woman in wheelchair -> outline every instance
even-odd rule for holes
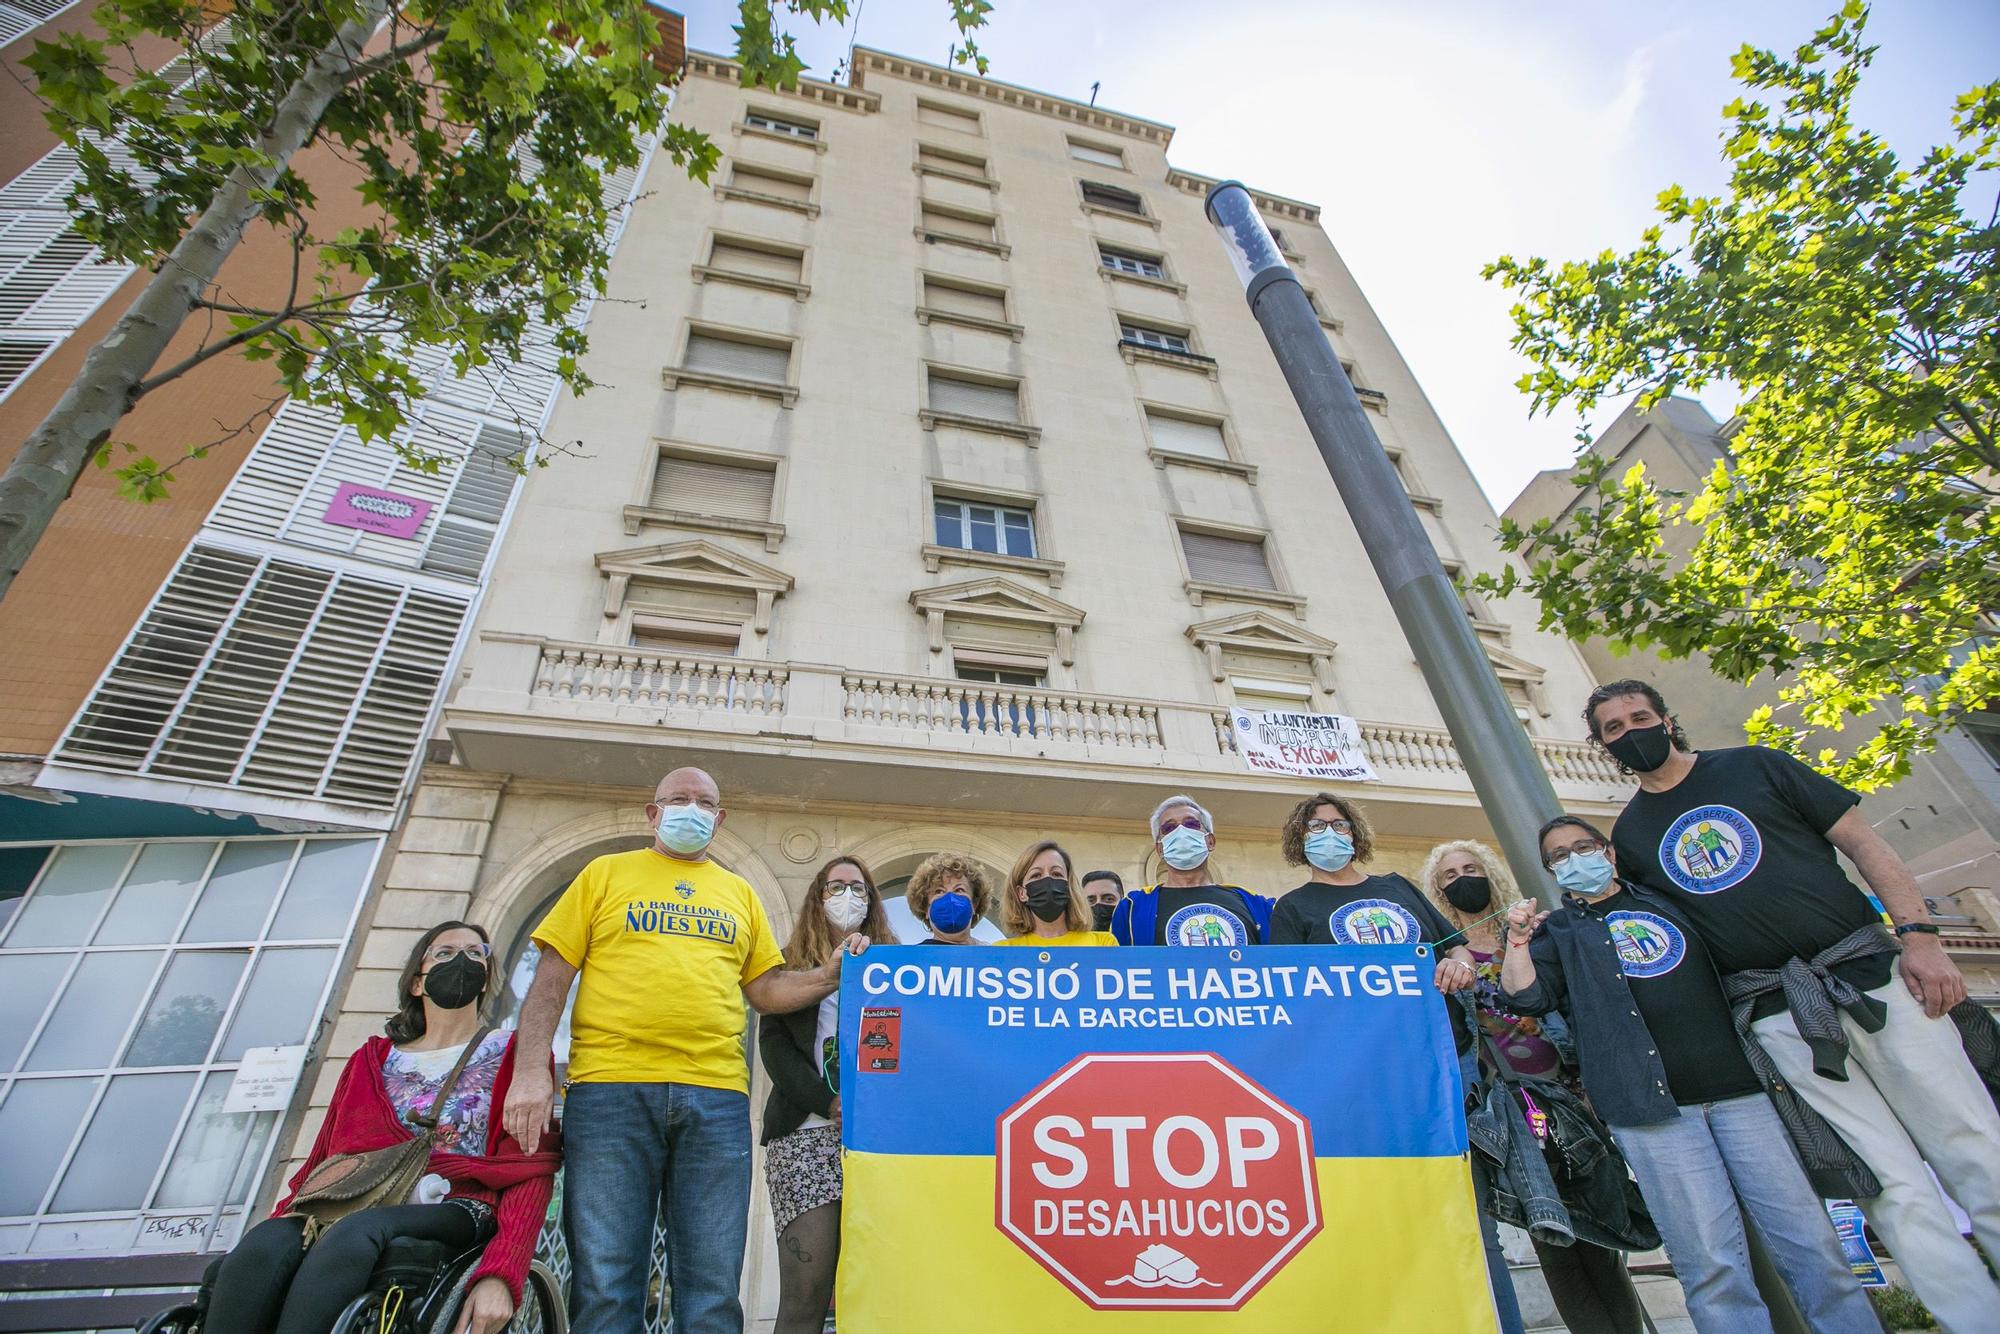
[[[417,942],[400,976],[400,1011],[346,1063],[313,1148],[271,1217],[250,1230],[219,1268],[204,1328],[229,1334],[326,1334],[347,1304],[366,1290],[378,1259],[394,1238],[421,1238],[461,1251],[487,1241],[452,1334],[488,1334],[505,1326],[516,1309],[561,1158],[558,1144],[545,1134],[542,1151],[526,1155],[493,1113],[503,1104],[514,1066],[513,1032],[484,1030],[479,1007],[492,982],[490,942],[483,928],[455,920],[433,927]],[[388,1148],[429,1132],[433,1143],[423,1177],[407,1195],[347,1213],[326,1225],[311,1176],[331,1158]],[[433,1107],[447,1084],[443,1108]]]

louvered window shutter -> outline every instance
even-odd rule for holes
[[[1020,421],[1018,391],[1014,386],[1001,386],[956,379],[933,374],[930,379],[929,406],[932,411],[1006,422]]]
[[[407,775],[467,609],[459,599],[285,560],[196,545],[173,573],[56,750],[61,761],[85,767],[390,809]]]
[[[1005,297],[1001,294],[968,289],[936,282],[926,282],[925,304],[933,309],[997,321],[1006,321]]]
[[[655,474],[650,503],[656,508],[719,517],[761,521],[769,520],[774,471],[701,459],[662,456]]]
[[[1190,577],[1195,582],[1275,591],[1276,583],[1268,564],[1262,542],[1183,530],[1181,537]]]
[[[923,226],[925,231],[942,235],[986,241],[993,241],[995,234],[994,223],[986,219],[965,217],[945,212],[926,206],[922,211]]]
[[[1148,413],[1155,446],[1163,450],[1227,460],[1228,454],[1221,428],[1216,424]]]
[[[133,271],[131,265],[100,263],[96,249],[73,229],[65,197],[81,171],[75,151],[59,146],[0,188],[0,394],[4,394],[48,351],[82,323]],[[115,165],[135,166],[124,147],[112,140],[101,145]]]
[[[717,269],[774,278],[789,282],[800,282],[803,261],[799,255],[775,252],[718,240],[711,251],[710,266]]]
[[[798,202],[808,202],[811,187],[808,182],[754,170],[738,165],[732,173],[731,186],[738,189]]]
[[[696,332],[690,337],[685,364],[686,370],[784,384],[789,362],[788,348],[738,341]]]
[[[450,498],[437,521],[435,532],[421,565],[424,570],[477,581],[520,474],[517,468],[526,444],[518,431],[487,424],[480,427],[472,449],[463,463]]]
[[[41,24],[71,6],[76,0],[7,0],[0,4],[0,45],[10,43],[32,31]]]

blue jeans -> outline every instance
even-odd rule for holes
[[[1771,1334],[1770,1315],[1754,1284],[1743,1223],[1746,1212],[1814,1334],[1878,1334],[1881,1326],[1843,1254],[1822,1202],[1808,1183],[1776,1112],[1764,1096],[1756,1094],[1714,1103],[1681,1107],[1678,1119],[1644,1126],[1610,1128],[1639,1184],[1685,1292],[1690,1319],[1703,1334]]]
[[[738,1293],[745,1252],[752,1172],[748,1097],[740,1092],[679,1084],[579,1083],[567,1091],[562,1128],[565,1155],[564,1226],[573,1270],[569,1301],[571,1328],[591,1334],[641,1334],[643,1330],[656,1206],[664,1220],[672,1325],[677,1334],[741,1334],[744,1321]]]

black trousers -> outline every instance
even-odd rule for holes
[[[394,1237],[411,1237],[439,1242],[456,1249],[467,1249],[481,1240],[484,1228],[472,1212],[452,1203],[378,1207],[351,1214],[324,1230],[310,1249],[301,1248],[303,1219],[292,1217],[270,1218],[250,1229],[221,1265],[205,1323],[218,1334],[328,1334],[343,1308],[364,1291],[380,1255]]]
[[[1576,1334],[1643,1334],[1641,1303],[1620,1253],[1579,1240],[1569,1247],[1534,1245],[1535,1252],[1555,1305],[1566,1326]]]

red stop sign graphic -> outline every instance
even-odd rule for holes
[[[1309,1124],[1297,1113],[1214,1054],[1087,1054],[1070,1062],[998,1119],[996,1225],[1048,1270],[1096,1309],[1238,1309],[1322,1227]]]

